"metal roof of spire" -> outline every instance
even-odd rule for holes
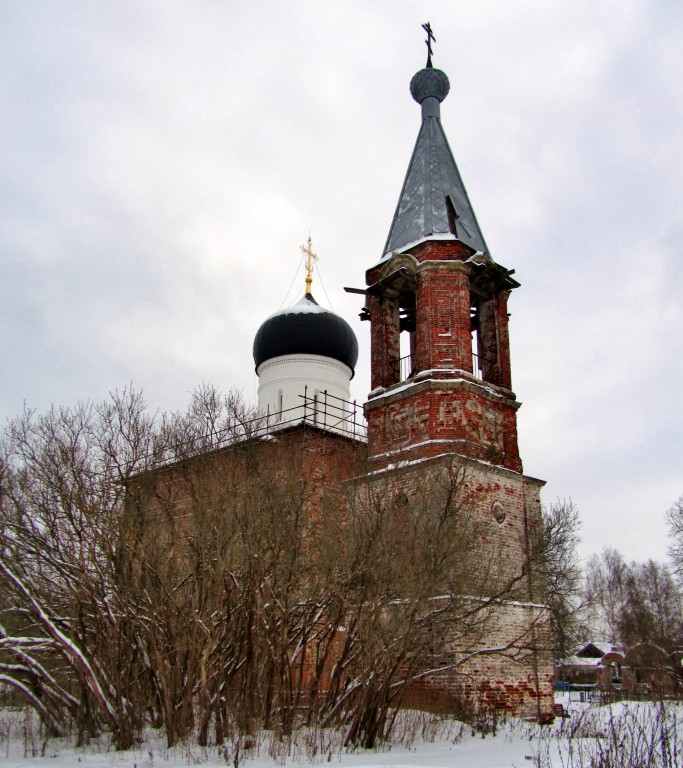
[[[458,240],[488,256],[488,250],[440,121],[440,104],[449,92],[450,84],[445,73],[431,66],[431,45],[427,45],[429,52],[427,66],[415,74],[410,83],[411,94],[422,108],[422,123],[406,175],[383,254],[385,258],[394,253],[428,239],[451,239]]]

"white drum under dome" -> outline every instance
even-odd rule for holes
[[[296,304],[275,313],[265,320],[256,334],[253,350],[256,372],[259,377],[258,408],[271,424],[293,422],[305,418],[308,423],[337,431],[351,432],[350,385],[358,355],[358,345],[354,332],[345,320],[329,310],[319,306],[309,292]]]

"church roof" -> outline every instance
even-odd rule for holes
[[[253,350],[254,361],[257,369],[264,362],[278,356],[303,354],[324,356],[340,361],[354,371],[358,355],[358,344],[355,334],[347,322],[341,317],[317,304],[312,295],[307,293],[299,302],[292,306],[282,309],[268,317],[259,328],[254,341]]]
[[[427,239],[452,239],[461,241],[475,250],[488,255],[488,250],[442,126],[440,118],[440,104],[448,93],[450,86],[447,75],[429,64],[413,77],[410,85],[411,95],[422,107],[422,123],[404,182],[383,254],[384,258]]]

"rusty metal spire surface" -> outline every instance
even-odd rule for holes
[[[450,88],[448,77],[441,70],[433,68],[431,58],[433,54],[431,42],[435,40],[429,23],[422,26],[428,34],[427,42],[428,54],[427,67],[416,73],[409,84],[412,97],[421,105],[422,123],[405,178],[384,250],[383,258],[428,239],[452,239],[461,241],[476,251],[488,255],[488,249],[440,121],[440,104],[446,97]]]

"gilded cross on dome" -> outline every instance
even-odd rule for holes
[[[427,34],[427,38],[425,42],[428,50],[427,67],[432,67],[432,63],[431,59],[433,51],[431,43],[436,40],[431,28],[430,22],[426,22],[428,23],[422,24],[422,28],[424,29]]]
[[[305,282],[306,284],[305,295],[311,295],[312,274],[313,268],[313,264],[318,260],[318,256],[312,251],[312,242],[310,233],[306,244],[300,246],[302,252],[305,258],[305,265],[306,273]]]

